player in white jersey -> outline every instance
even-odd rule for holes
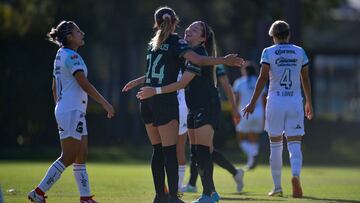
[[[247,163],[244,169],[250,170],[255,168],[256,164],[256,158],[258,154],[259,150],[259,144],[258,142],[260,133],[263,132],[264,126],[264,115],[265,91],[263,91],[261,95],[261,100],[256,101],[256,106],[254,112],[250,115],[248,119],[241,119],[239,123],[236,126],[237,137],[239,144],[240,149],[246,154],[247,158]],[[234,82],[233,89],[236,99],[237,106],[239,112],[248,104],[250,100],[255,87],[258,74],[256,66],[253,62],[247,61],[244,66],[241,70],[242,76]]]
[[[305,97],[305,115],[310,121],[313,115],[310,80],[308,74],[309,69],[308,65],[309,61],[303,49],[302,48],[289,43],[290,35],[290,27],[285,21],[275,21],[270,28],[269,34],[273,39],[275,45],[264,49],[261,58],[261,72],[257,82],[256,87],[250,102],[243,110],[246,117],[254,111],[257,100],[269,77],[270,83],[268,94],[266,108],[265,129],[269,133],[270,140],[270,166],[274,184],[274,189],[267,195],[272,196],[282,196],[281,177],[282,161],[283,142],[282,140],[284,134],[287,139],[287,145],[289,153],[292,175],[293,198],[301,198],[303,194],[300,182],[300,174],[302,163],[301,141],[304,134],[304,115],[303,100],[301,92],[301,83],[303,88]]]
[[[37,203],[45,203],[45,192],[49,190],[60,177],[62,173],[69,165],[73,164],[73,171],[80,195],[80,203],[97,203],[93,199],[90,191],[89,180],[86,168],[87,144],[88,143],[86,122],[85,117],[87,105],[87,95],[89,95],[100,104],[107,112],[107,117],[110,118],[114,116],[114,109],[103,97],[87,79],[87,68],[81,56],[77,53],[77,49],[84,45],[84,34],[76,24],[72,21],[62,21],[57,27],[52,29],[48,34],[49,40],[60,46],[55,59],[53,74],[54,77],[52,87],[54,100],[56,104],[55,111],[55,115],[58,126],[62,151],[61,156],[49,167],[47,172],[38,186],[28,194],[28,199]]]

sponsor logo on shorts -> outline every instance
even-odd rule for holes
[[[302,129],[302,128],[298,123],[297,126],[296,125],[295,129]]]
[[[181,126],[183,127],[187,127],[187,124],[185,123]]]
[[[83,131],[83,122],[80,121],[77,126],[76,129],[77,132],[82,133]]]

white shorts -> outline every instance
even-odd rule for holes
[[[74,138],[78,140],[81,140],[81,136],[88,135],[86,121],[85,117],[85,113],[82,112],[77,110],[73,110],[75,111],[71,111],[63,113],[55,113],[55,115],[58,126],[59,131],[60,139],[64,139],[70,137]]]
[[[268,102],[266,108],[265,129],[270,136],[277,136],[281,135],[290,136],[295,136],[304,135],[305,131],[304,130],[304,111],[302,102],[290,102],[286,103],[274,102]]]
[[[188,109],[186,105],[180,105],[179,108],[179,129],[178,134],[181,135],[185,134],[186,133],[188,129],[187,128],[187,121]]]
[[[242,117],[239,124],[236,125],[236,131],[242,133],[259,133],[263,132],[264,128],[264,116],[263,109],[257,107],[253,113],[249,115],[248,119],[245,118],[247,117],[243,117],[243,113],[241,111],[240,113]]]

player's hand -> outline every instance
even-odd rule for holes
[[[143,100],[151,97],[155,95],[156,95],[156,91],[155,88],[146,86],[147,87],[142,87],[138,93],[137,93],[136,97],[141,100]]]
[[[226,62],[225,65],[230,66],[235,66],[239,67],[243,66],[244,62],[245,63],[244,59],[237,56],[237,54],[229,54],[225,56],[225,57]]]
[[[136,80],[133,80],[129,82],[123,87],[122,92],[126,92],[130,90],[138,85]]]
[[[107,112],[107,118],[109,119],[113,117],[114,117],[115,113],[115,111],[112,105],[107,102],[106,102],[103,107],[104,107],[104,108]]]
[[[255,108],[255,104],[250,103],[248,104],[247,104],[245,108],[242,109],[243,114],[243,118],[244,116],[247,120],[248,118],[248,116],[253,113]]]
[[[232,116],[234,124],[235,125],[236,125],[240,122],[241,118],[241,116],[238,110],[237,109],[232,111]]]
[[[313,112],[312,105],[307,102],[306,101],[305,108],[305,115],[309,121],[310,120],[313,118]]]

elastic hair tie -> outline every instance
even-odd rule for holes
[[[165,20],[167,18],[171,19],[171,17],[168,13],[164,13],[166,14],[163,14],[162,19]]]

